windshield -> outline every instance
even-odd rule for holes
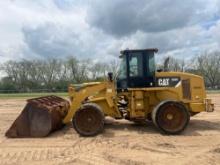
[[[121,79],[125,79],[126,77],[127,72],[126,63],[126,56],[123,56],[121,59],[120,68],[119,69],[118,78]]]

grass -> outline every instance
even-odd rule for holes
[[[64,97],[68,96],[68,93],[63,92],[61,93],[16,93],[4,94],[0,94],[0,99],[4,99],[17,98],[31,98],[45,96],[50,95],[54,95],[62,97]]]
[[[206,92],[209,94],[218,94],[219,93],[220,95],[220,90],[207,90]]]

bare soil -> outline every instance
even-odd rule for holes
[[[215,112],[211,113],[204,112],[192,117],[188,127],[181,135],[173,136],[161,135],[151,122],[144,125],[138,125],[125,120],[117,121],[110,118],[106,119],[105,131],[102,134],[95,137],[88,138],[80,137],[75,131],[70,124],[64,127],[63,129],[53,133],[49,137],[43,138],[8,139],[4,135],[6,131],[21,111],[25,104],[25,99],[0,99],[0,164],[85,164],[121,164],[139,164],[198,164],[202,165],[211,164],[220,164],[220,94],[212,94],[208,96],[212,98],[215,105]]]

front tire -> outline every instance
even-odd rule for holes
[[[104,125],[104,115],[101,109],[97,104],[91,103],[86,103],[78,110],[76,112],[73,118],[72,122],[74,127],[77,132],[78,133],[83,136],[94,136],[103,131]]]
[[[186,108],[181,103],[174,101],[166,101],[161,103],[153,110],[152,117],[154,123],[163,133],[170,134],[178,134],[182,132],[187,126],[189,122],[190,118],[190,116]]]

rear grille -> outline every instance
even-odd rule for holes
[[[190,84],[190,80],[188,79],[186,80],[182,80],[182,84],[183,98],[186,99],[191,99]]]

